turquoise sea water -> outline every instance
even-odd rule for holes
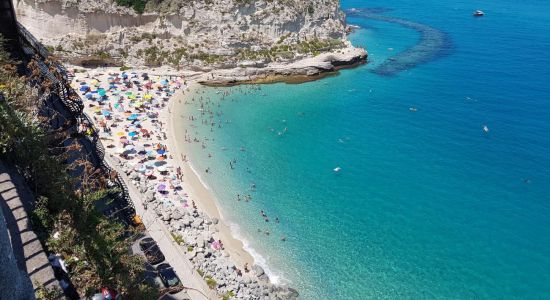
[[[239,234],[268,267],[273,278],[289,282],[300,291],[303,299],[435,298],[440,299],[550,299],[550,86],[550,15],[550,1],[484,1],[361,1],[343,0],[343,8],[385,8],[383,15],[425,24],[443,32],[450,39],[441,55],[389,77],[372,72],[386,59],[412,47],[422,39],[422,34],[400,24],[353,16],[347,22],[361,26],[350,38],[355,44],[368,47],[370,63],[323,80],[299,85],[276,84],[262,85],[258,91],[245,86],[221,89],[205,88],[200,96],[212,99],[206,107],[223,114],[214,118],[223,127],[203,125],[197,120],[190,132],[208,140],[203,150],[198,142],[192,146],[195,167],[218,197],[225,218],[237,225]],[[471,12],[480,8],[487,13],[484,18],[472,18]],[[237,194],[251,194],[253,199],[249,202],[235,200]],[[263,220],[259,210],[264,210],[270,218],[269,223]],[[232,92],[223,100],[217,91]],[[228,163],[237,159],[234,170]],[[195,117],[201,115],[195,103]],[[183,118],[182,127],[191,123]]]

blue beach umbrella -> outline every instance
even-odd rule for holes
[[[137,132],[133,131],[128,134],[131,138],[132,137],[137,136],[139,134]]]
[[[157,150],[157,152],[160,156],[161,155],[165,154],[166,151],[162,149],[158,149],[160,150]]]
[[[84,91],[88,90],[90,88],[88,86],[84,85],[82,86],[81,86],[79,90],[83,92]]]
[[[93,97],[92,93],[86,93],[85,96],[87,99],[92,99]]]
[[[126,119],[131,120],[137,120],[139,116],[140,115],[134,114],[131,115]]]
[[[110,114],[110,111],[106,110],[102,110],[102,115],[106,117],[110,116],[111,112]]]
[[[106,94],[106,93],[105,89],[100,89],[99,88],[98,93],[100,96],[105,96]]]

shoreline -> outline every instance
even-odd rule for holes
[[[196,81],[191,83],[187,88],[183,90],[184,94],[179,93],[171,99],[169,106],[171,109],[168,114],[170,119],[168,128],[169,146],[175,150],[180,166],[185,166],[184,178],[189,178],[191,183],[184,181],[184,184],[190,184],[188,189],[193,198],[200,199],[197,203],[199,209],[206,212],[211,217],[218,218],[220,221],[217,225],[220,230],[220,238],[224,241],[224,245],[229,245],[228,251],[233,258],[238,257],[236,262],[242,267],[246,263],[250,266],[257,265],[263,268],[269,279],[274,285],[287,285],[292,283],[281,275],[276,273],[269,266],[265,257],[249,244],[251,242],[242,236],[241,228],[241,224],[227,220],[223,215],[220,202],[214,192],[208,184],[208,180],[203,179],[193,164],[193,158],[194,156],[192,152],[181,152],[187,147],[179,147],[182,145],[190,145],[178,137],[184,136],[184,126],[177,126],[177,120],[184,114],[188,113],[187,105],[184,104],[185,100],[193,95],[197,94],[197,91],[207,86]],[[187,155],[188,161],[184,162],[180,159],[183,155]],[[181,103],[176,103],[176,100],[181,100]]]
[[[242,268],[246,262],[251,267],[255,262],[251,254],[244,250],[244,243],[233,235],[231,228],[222,217],[220,206],[213,192],[204,181],[193,166],[192,159],[186,162],[182,161],[182,155],[190,156],[182,146],[185,142],[181,140],[183,126],[179,127],[176,124],[178,118],[186,111],[183,103],[174,103],[177,101],[185,101],[186,95],[194,93],[202,87],[198,82],[190,82],[188,87],[180,91],[171,98],[168,106],[171,112],[165,111],[165,116],[168,120],[167,136],[168,134],[167,144],[174,154],[177,162],[183,169],[183,185],[186,186],[191,199],[195,199],[199,209],[207,213],[209,217],[218,219],[219,223],[215,226],[219,231],[220,237],[234,261]]]
[[[289,282],[269,268],[266,259],[254,249],[242,235],[238,222],[232,223],[224,218],[217,197],[193,166],[193,160],[183,161],[186,149],[182,134],[183,126],[177,126],[177,120],[186,114],[185,99],[203,86],[229,86],[241,84],[261,84],[283,82],[290,84],[298,84],[337,75],[339,70],[355,67],[366,62],[367,55],[366,50],[350,46],[337,53],[326,53],[289,64],[274,64],[261,68],[236,68],[208,72],[180,71],[166,66],[154,68],[136,67],[129,70],[133,78],[140,79],[146,73],[158,83],[161,78],[169,78],[170,95],[161,92],[161,86],[151,89],[131,88],[121,97],[116,87],[112,95],[110,86],[107,97],[114,95],[120,105],[117,112],[109,105],[109,110],[116,116],[113,125],[118,132],[115,138],[110,132],[100,137],[104,144],[109,163],[114,169],[123,174],[127,185],[134,191],[131,198],[136,207],[136,213],[141,214],[146,225],[153,226],[160,225],[164,234],[157,237],[172,254],[177,253],[186,263],[170,261],[182,277],[193,277],[192,281],[207,293],[214,291],[220,296],[232,290],[237,292],[238,298],[264,294],[284,299],[295,299],[300,294],[289,286]],[[136,139],[130,137],[130,144],[142,149],[146,143],[161,143],[167,146],[166,166],[173,179],[159,174],[160,179],[151,179],[137,171],[138,167],[143,168],[147,163],[135,161],[133,157],[122,159],[119,155],[118,137],[123,129],[128,133],[134,122],[126,121],[122,113],[131,114],[132,110],[145,118],[139,118],[138,126],[155,135],[144,140],[139,133]],[[121,74],[120,69],[115,67],[83,68],[71,65],[76,70],[74,79],[81,80],[80,84],[91,84],[98,94],[99,85],[115,78],[111,74]],[[107,108],[90,97],[92,101],[85,101],[85,110],[90,115],[101,116],[92,120],[97,130],[102,122],[104,127],[108,121],[100,115],[100,107]],[[141,98],[148,93],[156,94],[158,104],[143,111],[132,107],[134,102],[147,103]],[[156,191],[158,185],[166,184],[174,180],[183,188],[180,192],[173,190],[171,196],[161,195]],[[215,289],[205,287],[205,280],[209,277],[222,281]],[[84,100],[88,98],[77,84],[74,80],[72,86]],[[156,120],[147,118],[150,112],[158,114]],[[176,236],[182,237],[184,250],[176,240]],[[222,249],[214,250],[214,245],[223,243]],[[175,176],[176,169],[182,174],[178,181]],[[123,105],[129,105],[126,109],[119,110]],[[134,97],[126,96],[133,91]],[[173,204],[166,206],[166,201]],[[122,86],[122,92],[127,90]]]

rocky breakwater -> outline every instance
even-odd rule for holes
[[[133,168],[123,161],[113,158],[117,163],[117,168],[123,170],[142,195],[142,200],[147,210],[154,211],[159,220],[163,222],[172,234],[173,239],[186,253],[186,257],[192,264],[197,273],[204,279],[209,287],[216,290],[220,296],[231,295],[238,299],[296,299],[299,295],[297,291],[287,286],[276,285],[271,282],[268,276],[260,266],[254,265],[246,269],[239,269],[232,260],[220,241],[215,239],[217,231],[216,225],[220,222],[217,218],[212,218],[197,209],[194,205],[184,206],[177,206],[169,204],[164,198],[158,197],[154,187],[143,174],[136,172]]]
[[[331,52],[323,53],[313,57],[307,58],[290,63],[274,63],[264,66],[253,66],[214,71],[199,80],[201,84],[213,86],[221,86],[250,83],[265,83],[280,82],[297,83],[309,81],[317,79],[323,76],[337,71],[341,69],[357,66],[359,64],[365,63],[368,55],[365,49],[354,47],[348,42],[346,42],[346,47]]]

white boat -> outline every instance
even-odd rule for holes
[[[334,172],[338,172],[342,169],[339,167],[337,167],[333,169]]]
[[[480,10],[477,10],[473,12],[473,16],[477,17],[484,16],[484,12]]]
[[[484,132],[488,133],[489,132],[489,128],[485,125],[483,127]]]

